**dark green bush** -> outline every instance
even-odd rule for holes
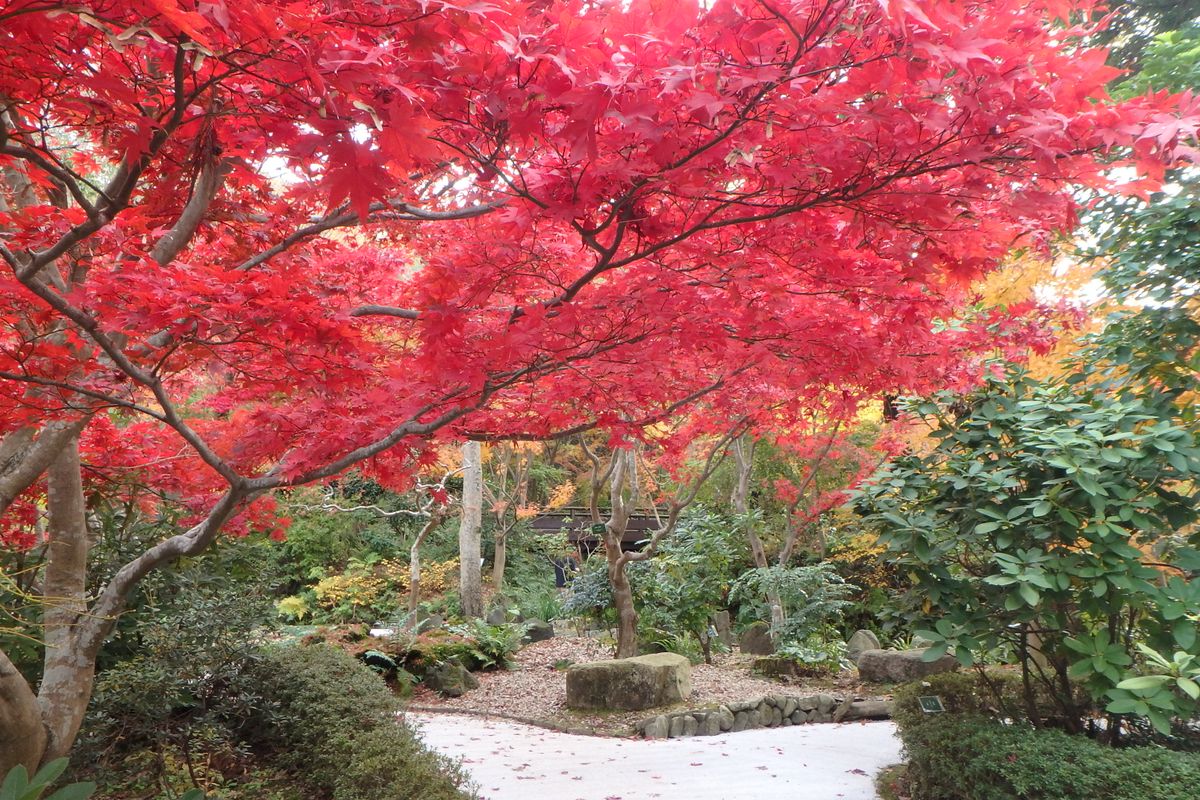
[[[274,753],[276,761],[334,800],[461,800],[467,777],[454,762],[428,751],[396,717],[400,704],[377,674],[343,651],[326,645],[304,647],[275,647],[264,651],[263,658],[252,667],[256,683],[271,703],[246,726],[247,736],[255,744]]]
[[[901,729],[909,729],[930,721],[935,716],[924,713],[917,702],[920,696],[939,696],[948,714],[975,714],[1000,720],[1025,721],[1024,706],[1021,697],[1022,688],[1019,674],[1012,672],[990,671],[981,675],[977,670],[932,675],[924,680],[898,686],[895,691],[893,718]]]
[[[908,779],[912,800],[1195,800],[1200,789],[1200,755],[1174,752],[1156,748],[1109,748],[1090,739],[1053,730],[1036,730],[1023,723],[1005,724],[977,714],[937,714],[916,725],[902,726],[901,734],[909,760]]]

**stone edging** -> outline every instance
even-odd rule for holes
[[[865,700],[840,698],[824,694],[803,697],[772,695],[756,700],[732,702],[715,708],[679,711],[648,718],[637,725],[636,729],[644,738],[673,738],[712,735],[758,728],[890,718],[892,709],[892,700]]]
[[[487,718],[492,718],[515,722],[553,731],[575,735],[582,735],[609,738],[627,738],[627,736],[614,735],[600,732],[593,728],[575,726],[534,718],[499,712],[482,711],[474,709],[463,709],[438,706],[409,705],[404,708],[404,712],[410,712],[432,714],[454,714]]]

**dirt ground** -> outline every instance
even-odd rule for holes
[[[567,709],[565,702],[565,665],[612,658],[612,647],[591,637],[559,637],[529,645],[515,655],[516,666],[512,670],[475,673],[481,686],[458,698],[445,698],[428,689],[418,686],[411,701],[413,706],[496,714],[537,721],[566,729],[585,730],[598,734],[631,735],[634,725],[650,715],[647,711],[619,712],[584,712]],[[888,697],[877,687],[861,685],[854,670],[830,678],[775,680],[753,673],[750,668],[753,658],[734,654],[717,654],[712,665],[693,665],[691,674],[692,696],[679,708],[698,708],[781,693],[800,695],[824,692],[840,697],[869,698]]]

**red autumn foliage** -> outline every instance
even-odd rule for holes
[[[1112,166],[1129,162],[1149,184],[1186,154],[1200,115],[1197,99],[1154,94],[1119,103],[1107,98],[1104,53],[1071,43],[1086,31],[1054,26],[1088,3],[906,0],[760,0],[592,2],[573,0],[337,0],[88,0],[73,4],[0,1],[0,166],[6,171],[0,227],[0,434],[91,414],[83,451],[89,480],[110,490],[144,489],[185,509],[186,521],[271,527],[270,489],[331,477],[354,465],[391,486],[405,487],[441,442],[468,436],[545,438],[595,425],[628,436],[703,397],[715,430],[742,416],[767,429],[816,406],[854,409],[861,398],[971,381],[977,352],[1044,343],[1037,315],[977,318],[956,329],[937,324],[960,317],[969,284],[1015,247],[1038,247],[1076,222],[1071,186],[1111,187]],[[25,530],[30,507],[10,507],[6,530]]]

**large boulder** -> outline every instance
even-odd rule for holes
[[[882,646],[878,638],[872,631],[861,629],[855,632],[849,639],[847,643],[847,657],[851,663],[857,663],[859,656],[864,652],[868,650],[880,650]]]
[[[690,695],[690,664],[685,657],[670,652],[629,658],[579,664],[569,667],[566,674],[566,701],[568,707],[578,709],[638,710],[679,703]]]
[[[770,626],[763,622],[757,622],[752,624],[742,632],[739,641],[739,648],[743,654],[761,655],[766,656],[772,654],[776,651],[770,635]]]
[[[860,676],[865,681],[884,683],[901,683],[920,679],[930,675],[953,671],[959,668],[959,662],[954,656],[946,655],[932,661],[923,660],[928,647],[904,651],[875,649],[862,652],[857,663]]]

